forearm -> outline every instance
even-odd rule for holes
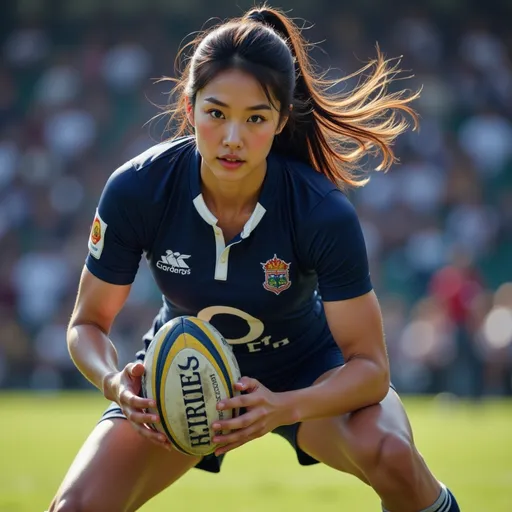
[[[103,392],[104,381],[106,376],[118,371],[118,358],[116,349],[108,337],[97,327],[93,325],[77,325],[69,328],[67,335],[67,342],[70,355],[74,363],[80,372],[96,387]]]
[[[285,401],[295,421],[300,422],[326,417],[342,415],[373,404],[379,403],[386,395],[389,389],[389,375],[388,368],[384,369],[369,359],[353,358],[343,366],[332,371],[330,375],[319,383],[303,389],[283,393]]]

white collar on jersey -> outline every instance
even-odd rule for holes
[[[242,239],[247,238],[260,222],[265,214],[267,210],[258,202],[252,214],[246,223],[240,235]],[[210,225],[216,226],[218,221],[214,214],[210,211],[205,202],[201,193],[193,199],[193,203],[197,211],[204,221]]]

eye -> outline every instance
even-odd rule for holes
[[[224,117],[223,113],[220,110],[216,109],[210,109],[212,110],[208,110],[207,113],[209,115],[214,119],[223,119]]]
[[[247,120],[251,123],[253,123],[258,124],[263,122],[266,120],[263,116],[259,115],[253,115]]]

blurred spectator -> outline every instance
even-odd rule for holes
[[[452,378],[454,377],[450,391],[460,394],[470,394],[476,397],[481,396],[483,392],[482,371],[482,362],[476,351],[474,340],[473,323],[473,309],[475,300],[484,293],[485,286],[478,270],[474,267],[472,259],[464,249],[457,249],[453,254],[451,263],[441,268],[433,274],[430,284],[430,295],[439,309],[440,314],[450,323],[453,329],[453,349],[457,357],[452,359],[449,369]]]
[[[39,63],[45,59],[50,51],[50,43],[47,35],[41,28],[35,27],[13,27],[13,29],[4,42],[4,56],[7,62],[15,68],[27,68]]]
[[[136,42],[126,41],[116,45],[105,53],[103,64],[103,74],[107,84],[113,88],[116,92],[120,92],[137,90],[147,78],[151,65],[151,61],[149,53],[146,49]]]
[[[487,108],[465,121],[461,127],[459,134],[460,145],[473,160],[476,168],[483,175],[484,179],[488,177],[492,177],[502,172],[505,166],[512,157],[512,123],[505,117],[491,108]]]
[[[454,392],[459,391],[453,387],[453,377],[452,366],[459,354],[454,330],[455,326],[453,320],[440,303],[433,298],[423,298],[415,304],[408,322],[401,333],[399,343],[401,365],[397,373],[402,380],[402,384],[414,392],[422,392],[437,393],[448,390]]]

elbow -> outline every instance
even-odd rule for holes
[[[73,352],[75,347],[78,340],[80,327],[82,324],[79,322],[75,322],[71,321],[68,325],[66,333],[66,340],[68,351],[73,359]]]
[[[375,401],[376,403],[380,403],[388,394],[391,383],[390,376],[390,372],[389,365],[385,364],[376,364],[375,367],[374,379]]]
[[[374,358],[365,358],[365,365],[366,369],[365,373],[366,389],[369,402],[373,405],[380,403],[388,394],[390,386],[390,368],[386,361],[380,361]]]
[[[105,322],[98,319],[91,318],[89,315],[85,316],[76,312],[72,315],[67,328],[67,336],[68,340],[74,337],[76,333],[77,329],[86,328],[94,328],[104,334],[108,336],[110,330],[104,326]]]
[[[378,402],[381,402],[387,395],[389,391],[391,383],[389,367],[385,368],[379,370],[377,378],[376,392],[378,396]]]
[[[76,339],[78,334],[78,330],[83,323],[82,321],[75,316],[72,316],[69,323],[67,327],[66,337],[68,348],[73,344]]]
[[[79,341],[85,339],[95,339],[100,334],[107,335],[102,327],[95,322],[91,322],[77,316],[73,316],[68,325],[66,333],[66,341],[68,350],[73,360],[75,351],[78,349]],[[79,343],[83,346],[83,340]]]

